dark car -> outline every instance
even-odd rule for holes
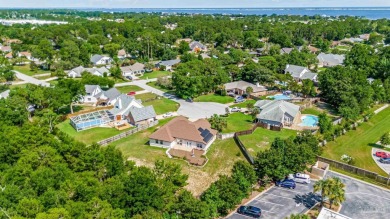
[[[275,186],[283,187],[291,189],[295,189],[296,185],[295,181],[291,179],[286,179],[284,180],[280,180],[275,183],[277,185]]]
[[[192,98],[187,98],[186,101],[192,103],[193,102]]]
[[[261,209],[253,206],[240,206],[238,210],[237,209],[237,213],[244,215],[253,217],[254,218],[260,218],[261,214]]]
[[[390,158],[382,158],[378,161],[384,164],[390,164]]]

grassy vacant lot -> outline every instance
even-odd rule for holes
[[[136,99],[141,99],[143,103],[144,106],[148,106],[152,105],[158,115],[163,114],[169,112],[177,111],[178,107],[179,109],[179,104],[169,99],[157,96],[156,94],[150,93],[146,93],[144,94],[140,94],[135,96]],[[155,98],[157,97],[158,99]]]
[[[128,93],[132,91],[140,91],[144,90],[140,87],[135,85],[130,85],[126,86],[116,87],[116,89],[117,89],[122,93]]]
[[[18,71],[24,74],[31,76],[38,74],[52,73],[49,71],[42,70],[40,69],[36,72],[30,70],[30,66],[28,65],[25,65],[21,66],[13,66],[14,68],[14,70]]]
[[[226,118],[227,124],[227,129],[226,127],[223,131],[223,133],[229,133],[247,130],[251,128],[253,124],[252,123],[252,117],[251,115],[247,115],[243,113],[232,113]]]
[[[148,73],[144,73],[144,75],[139,78],[142,79],[151,79],[161,77],[167,76],[171,76],[172,74],[171,72],[165,71],[155,71]]]
[[[114,128],[101,128],[99,127],[86,130],[78,132],[72,127],[68,119],[65,121],[57,125],[57,128],[66,133],[70,136],[74,138],[76,140],[84,143],[88,145],[94,143],[121,133],[122,132],[129,130],[129,129],[124,130],[120,131]]]
[[[347,134],[337,138],[335,141],[329,143],[325,146],[323,156],[339,161],[342,155],[346,154],[350,156],[355,159],[355,166],[372,171],[376,172],[385,176],[389,175],[378,167],[374,161],[371,157],[371,153],[372,147],[380,147],[375,144],[386,131],[389,132],[390,130],[390,108],[387,109],[374,116],[367,122],[362,123],[356,130],[350,130]]]
[[[198,97],[194,99],[194,101],[199,102],[214,102],[223,104],[230,103],[234,101],[234,98],[229,96],[224,96],[213,94],[206,94],[208,95],[203,95]]]
[[[253,134],[249,135],[241,136],[239,137],[242,142],[251,154],[254,156],[259,152],[268,149],[276,137],[279,137],[283,139],[286,139],[297,134],[297,131],[293,130],[285,129],[281,129],[283,130],[279,132],[277,131],[272,131],[267,129],[261,128],[257,128]]]
[[[135,161],[137,165],[153,166],[154,162],[161,159],[180,164],[183,172],[189,175],[188,184],[187,189],[191,191],[195,195],[201,194],[213,181],[217,180],[219,174],[229,174],[234,162],[243,158],[233,139],[223,140],[216,140],[209,150],[207,154],[209,161],[204,168],[189,166],[184,160],[178,159],[169,159],[165,153],[166,149],[156,148],[158,147],[152,147],[148,145],[148,136],[171,119],[170,119],[160,120],[158,127],[153,127],[128,137],[112,143],[112,144],[122,151],[123,155],[130,160]]]

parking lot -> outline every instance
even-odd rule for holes
[[[268,219],[283,219],[290,216],[291,214],[304,213],[318,201],[320,200],[318,195],[312,194],[313,188],[313,181],[310,185],[298,184],[295,189],[290,189],[278,187],[274,187],[269,190],[265,193],[248,203],[250,205],[258,207],[262,210],[262,214],[261,218]],[[227,218],[234,219],[251,218],[235,213]]]
[[[377,219],[388,218],[390,214],[390,192],[387,190],[375,187],[347,177],[341,175],[333,172],[328,172],[327,177],[335,176],[340,178],[346,186],[346,201],[342,203],[342,208],[340,213],[352,218],[364,218]]]

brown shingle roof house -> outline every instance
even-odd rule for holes
[[[150,141],[149,142],[151,146],[166,148],[172,148],[177,145],[179,146],[188,148],[189,150],[194,149],[207,150],[216,138],[217,131],[213,129],[208,121],[204,119],[200,119],[194,122],[189,121],[187,118],[180,116],[175,118],[149,136]]]

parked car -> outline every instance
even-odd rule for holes
[[[126,79],[131,80],[133,80],[132,76],[126,76]]]
[[[241,109],[238,107],[233,107],[233,109],[232,107],[230,111],[233,112],[241,112]]]
[[[260,218],[261,214],[261,209],[253,206],[240,206],[237,211],[237,213],[248,216],[255,218]]]
[[[193,102],[192,98],[187,98],[186,101],[192,103]]]
[[[233,92],[228,92],[227,94],[228,96],[235,97],[235,93]]]
[[[132,92],[127,93],[127,95],[131,96],[136,95],[136,92],[134,91],[130,91]]]
[[[173,113],[172,112],[168,112],[164,114],[163,117],[166,118],[174,116],[173,115]]]
[[[378,161],[384,164],[390,164],[390,158],[382,158]]]
[[[382,158],[390,158],[390,153],[388,153],[381,151],[377,151],[375,154],[375,156]]]
[[[293,177],[294,175],[293,180],[298,183],[310,184],[310,176],[307,174],[299,173],[297,173],[293,175]]]
[[[238,103],[245,102],[245,98],[244,98],[241,96],[240,96],[235,99],[235,103]]]
[[[294,180],[290,179],[284,179],[286,180],[280,180],[275,182],[276,186],[283,187],[291,189],[295,189],[296,188],[296,184]]]

